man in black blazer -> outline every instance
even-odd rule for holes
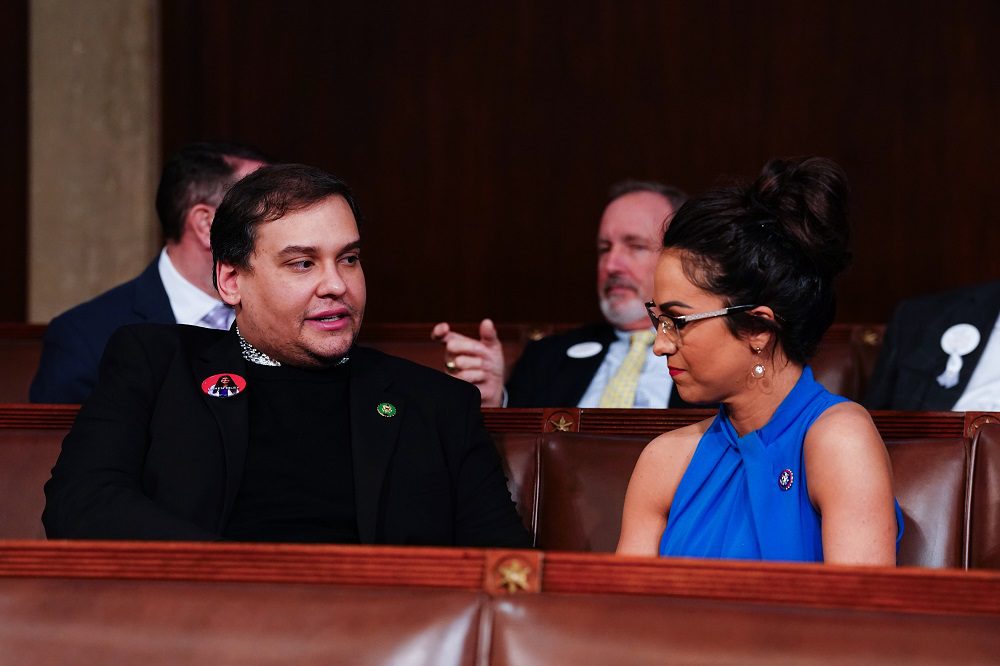
[[[962,411],[984,410],[993,411],[1000,408],[1000,335],[1000,281],[906,300],[899,305],[886,332],[881,350],[864,403],[870,409],[945,411],[955,409]],[[951,377],[948,372],[949,357],[953,357]]]
[[[650,181],[624,181],[613,186],[598,229],[597,293],[604,321],[551,336],[527,345],[504,386],[505,358],[492,320],[482,320],[479,340],[456,333],[445,322],[435,326],[431,336],[445,343],[444,365],[447,371],[480,387],[484,406],[539,407],[599,407],[605,387],[625,360],[633,332],[653,330],[643,304],[652,297],[652,281],[665,227],[673,213],[685,202],[684,193],[673,187]],[[663,361],[655,358],[649,345],[631,407],[688,407],[678,396]]]
[[[264,168],[236,184],[219,207],[211,235],[219,293],[237,312],[233,329],[223,332],[184,326],[130,326],[119,330],[108,344],[96,390],[82,408],[45,489],[47,502],[43,520],[49,538],[169,539],[418,544],[521,547],[531,545],[512,502],[497,453],[482,424],[477,391],[466,384],[408,362],[354,346],[366,302],[356,204],[344,183],[312,167],[284,165]]]
[[[156,207],[166,245],[157,258],[138,276],[52,319],[46,330],[40,362],[29,391],[29,400],[38,403],[82,403],[94,388],[100,359],[109,338],[122,325],[137,323],[183,323],[228,328],[229,321],[200,320],[215,308],[223,309],[211,282],[212,256],[209,241],[210,226],[216,209],[227,189],[235,182],[264,163],[265,158],[253,149],[229,143],[198,143],[185,146],[167,160],[158,186]]]

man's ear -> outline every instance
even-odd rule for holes
[[[216,262],[214,267],[217,287],[219,293],[222,300],[226,303],[235,307],[239,305],[241,301],[239,278],[240,269],[233,265],[223,262]]]
[[[198,203],[190,208],[185,215],[185,233],[191,233],[196,238],[199,244],[203,249],[210,250],[211,246],[210,237],[211,227],[216,211],[216,207],[203,203]]]
[[[753,333],[747,336],[747,340],[753,349],[760,349],[767,350],[775,337],[772,331],[763,331],[758,333]],[[775,320],[775,315],[772,309],[768,306],[758,306],[747,311],[749,315],[769,320],[773,323]]]

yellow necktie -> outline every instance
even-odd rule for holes
[[[618,370],[610,380],[603,391],[599,405],[603,408],[629,408],[633,406],[639,378],[646,359],[647,349],[656,337],[653,330],[645,330],[633,333],[630,338],[630,348]]]

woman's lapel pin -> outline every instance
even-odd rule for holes
[[[246,380],[239,375],[232,373],[221,373],[210,376],[201,383],[201,390],[207,395],[220,398],[227,398],[235,396],[244,391],[246,387]]]

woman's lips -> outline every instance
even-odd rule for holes
[[[685,372],[685,370],[668,366],[668,370],[671,377],[674,377],[680,374]]]

